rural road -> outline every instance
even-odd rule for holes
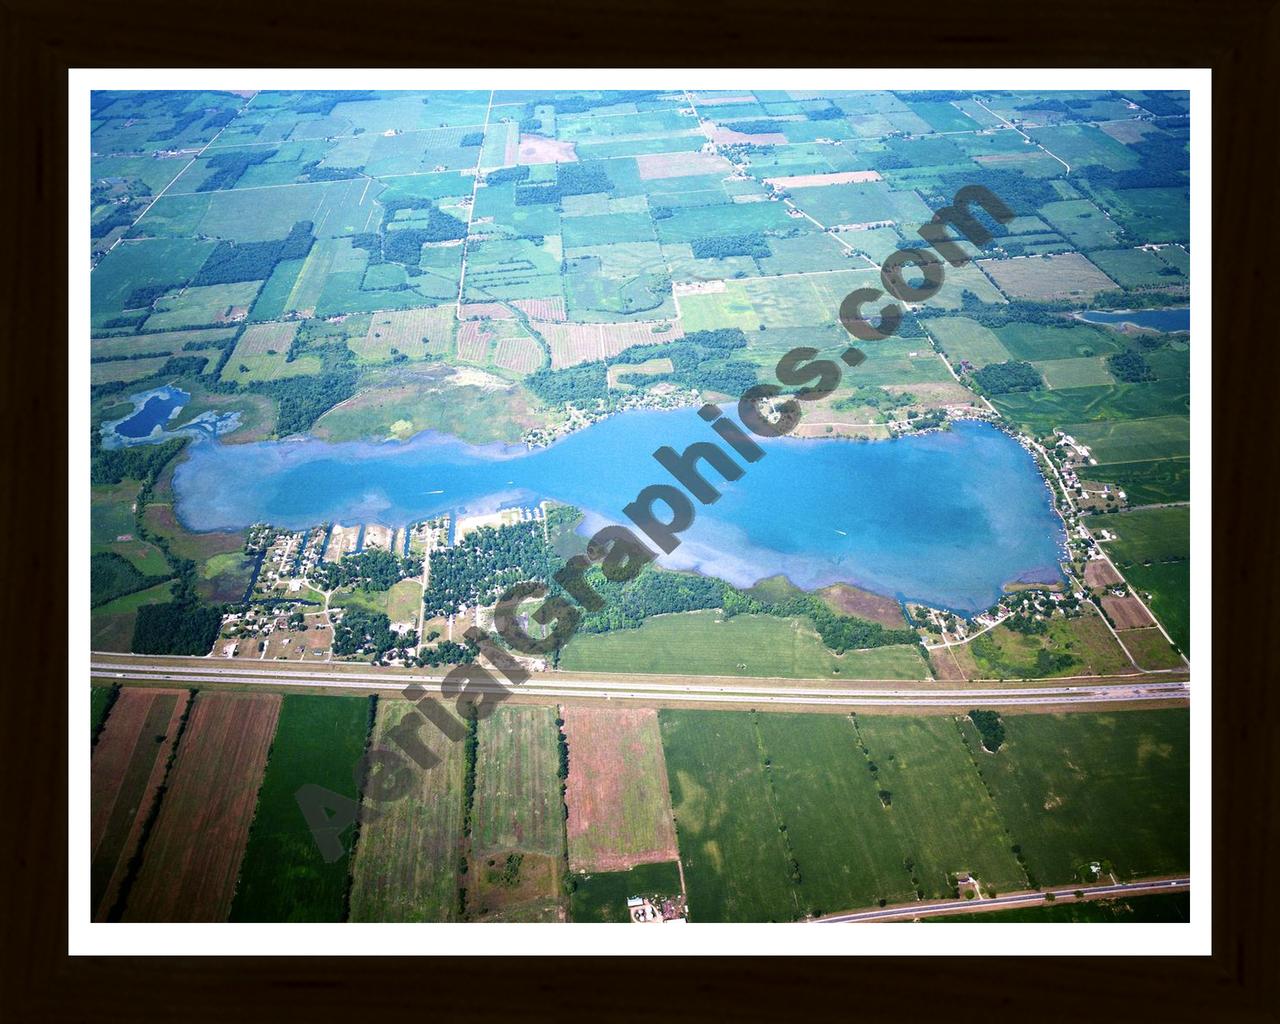
[[[1173,879],[1140,881],[1099,886],[1069,887],[972,900],[950,900],[860,911],[820,918],[811,923],[823,924],[868,922],[906,919],[964,911],[972,912],[999,907],[1035,906],[1045,904],[1045,894],[1051,892],[1057,897],[1072,897],[1075,892],[1082,892],[1086,899],[1114,895],[1176,891],[1190,889],[1190,877],[1182,877]]]
[[[481,693],[499,693],[509,689],[524,696],[635,701],[866,708],[887,706],[952,708],[980,702],[998,707],[1092,705],[1122,702],[1190,700],[1188,682],[1137,679],[1120,683],[1077,682],[1015,688],[939,689],[931,682],[880,684],[877,688],[814,687],[801,680],[794,686],[754,685],[750,682],[676,683],[627,679],[564,679],[536,675],[518,686],[477,686]],[[212,683],[240,686],[327,688],[344,690],[393,691],[415,683],[428,692],[440,692],[443,677],[391,670],[343,671],[329,665],[251,662],[246,665],[212,658],[158,659],[129,655],[94,654],[90,663],[94,678],[173,684],[184,686]]]

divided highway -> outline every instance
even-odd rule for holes
[[[1189,700],[1188,682],[1136,678],[1117,682],[1054,682],[1018,687],[981,686],[967,689],[941,689],[931,682],[894,682],[871,687],[853,685],[833,687],[826,680],[797,680],[795,685],[782,686],[720,679],[710,682],[651,680],[636,677],[564,678],[544,673],[516,686],[478,686],[480,692],[499,693],[508,689],[524,696],[564,699],[609,699],[673,703],[847,707],[851,709],[885,707],[955,708],[980,703],[995,707],[1061,706]],[[189,686],[206,685],[259,686],[265,689],[304,688],[393,692],[415,683],[428,692],[440,692],[443,676],[420,674],[403,670],[277,662],[238,663],[215,658],[148,658],[139,656],[95,653],[90,661],[94,678]]]

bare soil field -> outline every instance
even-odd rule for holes
[[[720,174],[729,174],[733,167],[728,160],[719,155],[695,151],[687,152],[660,153],[639,155],[635,158],[641,180]]]
[[[238,341],[233,358],[267,354],[273,351],[277,353],[287,353],[301,325],[301,321],[286,321],[272,323],[256,324],[248,326]]]
[[[466,321],[459,325],[457,336],[457,354],[459,358],[478,363],[487,363],[490,343],[497,335],[482,321]]]
[[[520,164],[525,165],[567,162],[577,162],[577,156],[572,142],[563,142],[535,135],[527,135],[521,134],[518,152],[518,160]]]
[[[1119,286],[1082,255],[1075,252],[1050,256],[977,261],[978,265],[1007,296],[1035,301],[1047,301],[1072,298],[1090,298],[1102,291],[1118,290]]]
[[[531,338],[523,337],[501,339],[495,350],[493,360],[496,366],[519,373],[530,373],[538,369],[543,357],[542,348]]]
[[[190,696],[187,690],[125,688],[120,693],[93,752],[90,793],[91,817],[91,874],[95,921],[105,921],[116,902],[154,802],[164,781],[169,759]]]
[[[228,914],[282,700],[276,695],[209,692],[197,695],[154,827],[146,846],[143,864],[125,907],[125,921],[175,922],[224,921]]]
[[[1103,587],[1122,582],[1122,579],[1109,562],[1101,559],[1088,561],[1085,568],[1085,582],[1092,587]]]
[[[1116,597],[1108,595],[1102,598],[1102,604],[1110,616],[1117,630],[1122,630],[1148,627],[1154,624],[1152,619],[1138,599],[1132,596]]]
[[[945,681],[960,681],[968,678],[953,648],[942,648],[930,651],[930,656],[936,678]]]
[[[609,709],[566,707],[562,711],[569,748],[570,770],[566,791],[570,868],[581,871],[621,871],[642,863],[675,860],[678,855],[656,710],[648,709]]]
[[[748,134],[735,131],[729,128],[716,125],[711,132],[711,140],[718,144],[736,144],[745,143],[759,145],[786,145],[788,141],[785,135],[781,133]]]
[[[553,369],[558,369],[615,355],[632,346],[640,344],[657,344],[682,338],[685,334],[678,324],[672,324],[670,329],[659,334],[652,332],[657,322],[644,321],[629,323],[586,324],[554,323],[539,323],[535,326],[547,341],[551,351]]]
[[[846,584],[836,584],[820,591],[820,595],[831,608],[840,614],[852,616],[879,623],[887,627],[899,629],[904,628],[905,621],[900,605],[896,600]]]
[[[514,300],[512,304],[533,319],[538,320],[562,322],[568,318],[563,297],[556,296],[548,298]]]
[[[472,857],[468,873],[467,920],[488,922],[563,922],[566,918],[562,888],[562,860],[547,855],[526,853],[495,853],[484,857]],[[508,866],[507,856],[519,857],[518,870]]]
[[[358,355],[368,359],[390,359],[397,351],[413,358],[444,355],[448,353],[454,330],[454,306],[448,305],[374,314],[365,338],[350,345]]]
[[[461,307],[462,320],[489,318],[487,319],[516,319],[515,314],[506,305],[499,303],[468,303]]]
[[[877,171],[865,170],[857,171],[836,172],[776,177],[764,179],[765,183],[775,185],[782,188],[807,187],[818,187],[827,185],[871,182],[883,180]]]

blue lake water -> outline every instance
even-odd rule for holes
[[[767,454],[734,483],[723,483],[712,468],[705,473],[724,495],[711,506],[695,505],[698,516],[665,566],[696,569],[744,586],[780,572],[807,589],[841,581],[897,597],[968,612],[988,607],[1010,581],[1058,581],[1064,528],[1031,455],[1008,436],[986,423],[957,423],[952,430],[872,443],[840,440],[761,439]],[[259,520],[297,529],[325,521],[401,524],[442,512],[482,511],[551,497],[586,509],[589,529],[610,522],[631,525],[621,511],[648,484],[673,482],[650,454],[664,443],[680,450],[694,441],[718,439],[693,410],[631,412],[611,417],[546,448],[476,447],[444,435],[422,435],[407,443],[268,442],[238,445],[199,440],[174,475],[178,515],[192,530],[239,528]]]
[[[133,415],[115,425],[115,431],[123,437],[135,439],[148,437],[156,427],[165,425],[175,413],[190,401],[190,395],[180,389],[173,387],[164,387],[148,394],[140,409],[136,407]]]
[[[1090,323],[1111,325],[1127,323],[1164,332],[1185,332],[1190,330],[1190,307],[1181,308],[1152,309],[1132,311],[1086,311],[1076,314],[1082,319]]]

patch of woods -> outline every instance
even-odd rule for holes
[[[557,165],[557,174],[554,182],[517,185],[515,192],[515,206],[559,203],[564,197],[600,193],[613,193],[615,186],[606,171],[604,161],[563,163]]]
[[[974,709],[969,712],[968,716],[980,734],[983,748],[992,753],[997,752],[1003,744],[1005,739],[1005,730],[1000,716],[996,711]]]
[[[1003,394],[1038,390],[1044,387],[1044,381],[1038,370],[1029,362],[1011,360],[986,366],[974,372],[973,377],[985,392],[992,394]]]
[[[1107,360],[1108,369],[1117,380],[1128,383],[1134,383],[1155,380],[1156,376],[1147,360],[1139,351],[1130,350],[1126,351],[1109,356]]]
[[[114,552],[97,552],[92,555],[90,560],[91,576],[91,607],[98,607],[126,595],[150,588],[165,580],[168,576],[145,575],[126,559]]]
[[[409,276],[419,276],[422,272],[419,267],[422,245],[429,243],[463,239],[468,228],[465,222],[440,210],[436,203],[428,198],[413,196],[392,196],[379,199],[383,209],[381,229],[377,232],[366,232],[351,236],[351,245],[369,252],[368,266],[374,266],[385,262],[402,264]],[[427,212],[425,221],[420,218],[399,227],[394,220],[396,213],[403,210]]]
[[[597,565],[583,575],[605,602],[600,610],[584,614],[578,628],[582,632],[596,633],[639,627],[650,616],[698,610],[721,609],[726,617],[742,614],[768,614],[783,617],[803,617],[808,619],[828,649],[841,654],[851,650],[903,644],[916,644],[920,641],[914,630],[888,628],[878,623],[836,613],[818,595],[801,592],[772,599],[762,596],[752,596],[719,579],[657,568],[651,564],[645,567],[633,580],[623,583],[609,581]]]
[[[620,382],[646,387],[665,382],[686,388],[730,394],[741,394],[758,383],[757,366],[745,360],[733,358],[735,352],[747,348],[746,337],[738,327],[692,332],[679,339],[661,344],[633,346],[610,358],[556,370],[542,369],[527,377],[524,384],[536,395],[552,405],[570,402],[591,403],[600,400],[610,403],[618,397],[607,385],[609,366],[636,365],[660,358],[669,358],[674,369],[668,373],[619,375]]]
[[[313,226],[308,220],[295,223],[286,238],[254,242],[242,242],[220,241],[190,282],[192,287],[268,279],[280,261],[306,258],[315,242],[312,232]]]
[[[690,243],[694,258],[723,258],[741,256],[764,258],[773,255],[765,236],[759,231],[743,234],[708,236],[693,239]]]
[[[1079,168],[1079,173],[1091,186],[1112,189],[1175,188],[1189,189],[1189,151],[1190,125],[1186,116],[1175,116],[1168,118],[1158,118],[1156,124],[1161,128],[1160,132],[1147,134],[1140,140],[1127,144],[1126,149],[1139,159],[1139,167],[1116,171],[1102,164],[1088,165]]]

